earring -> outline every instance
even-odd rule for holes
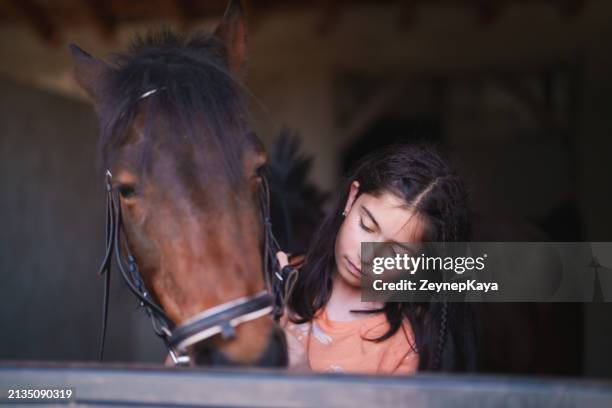
[[[347,213],[346,210],[342,212],[342,216],[345,217],[346,217]]]

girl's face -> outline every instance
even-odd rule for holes
[[[358,181],[353,181],[345,207],[346,216],[339,230],[335,245],[335,255],[337,271],[344,282],[353,287],[359,287],[361,283],[361,242],[404,242],[417,243],[422,242],[426,226],[426,222],[421,215],[406,207],[405,201],[391,192],[383,192],[378,197],[365,193],[358,196],[359,186]]]

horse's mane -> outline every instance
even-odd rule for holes
[[[222,157],[215,165],[224,167],[204,170],[225,171],[229,175],[237,178],[240,174],[239,159],[247,118],[242,87],[229,73],[224,59],[225,51],[223,44],[216,36],[208,33],[199,33],[185,37],[164,29],[135,39],[127,52],[113,55],[110,68],[102,79],[102,98],[99,113],[101,121],[101,133],[99,151],[101,155],[101,164],[108,166],[117,151],[127,140],[130,133],[126,131],[131,126],[140,106],[147,102],[147,112],[144,126],[145,136],[142,160],[146,161],[154,138],[153,133],[159,138],[160,133],[165,133],[164,148],[191,143],[194,150],[214,152]],[[165,120],[163,132],[151,128],[159,128],[159,118]],[[154,90],[154,94],[142,98],[145,94]]]
[[[289,129],[283,127],[272,148],[269,159],[267,176],[269,180],[272,197],[271,208],[274,233],[283,249],[292,253],[305,253],[316,227],[320,224],[324,214],[323,206],[329,196],[309,179],[314,157],[301,153],[301,139],[296,133],[292,133]]]

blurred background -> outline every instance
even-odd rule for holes
[[[244,0],[249,26],[249,74],[246,82],[256,101],[254,113],[258,135],[270,146],[284,125],[302,136],[304,153],[314,156],[311,180],[324,191],[332,191],[341,174],[359,157],[379,145],[401,141],[433,141],[444,148],[467,181],[473,198],[475,240],[506,241],[612,241],[612,6],[610,0],[436,0],[354,1]],[[127,46],[133,35],[166,26],[185,32],[198,29],[214,30],[226,5],[226,0],[0,0],[0,359],[61,360],[95,360],[101,319],[102,280],[95,275],[103,251],[104,199],[103,182],[95,177],[95,146],[98,129],[93,109],[72,78],[68,43],[75,43],[93,55],[104,57]],[[487,371],[612,378],[612,303],[549,305],[495,305],[480,313],[488,346],[481,348]],[[112,291],[107,357],[112,361],[161,362],[165,350],[129,292],[116,279]]]

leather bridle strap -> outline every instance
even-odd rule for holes
[[[263,291],[256,295],[251,297],[244,297],[206,310],[191,318],[182,325],[174,329],[169,340],[169,345],[176,350],[182,353],[186,352],[188,347],[213,336],[221,334],[225,340],[236,336],[235,329],[238,325],[246,322],[251,321],[271,313],[273,308],[273,300],[271,295],[267,291]]]
[[[113,202],[112,197],[112,186],[110,182],[111,173],[107,171],[106,178],[106,187],[107,195],[106,210],[105,247],[105,255],[98,272],[99,277],[100,276],[104,275],[105,279],[104,284],[103,307],[103,316],[99,354],[99,360],[102,361],[104,352],[108,318],[108,312],[110,289],[110,273],[112,257],[114,230],[115,226]]]
[[[293,290],[297,277],[298,273],[297,269],[287,266],[283,267],[279,272],[279,263],[276,257],[276,253],[280,251],[280,247],[272,231],[272,224],[270,216],[270,192],[267,179],[262,173],[262,189],[260,193],[260,206],[264,229],[263,258],[264,280],[269,293],[273,294],[274,298],[273,319],[278,323],[283,314],[288,299]]]
[[[146,310],[151,319],[155,333],[164,340],[166,344],[174,325],[172,321],[168,318],[163,309],[152,300],[141,278],[134,258],[128,250],[127,260],[129,275],[126,269],[121,252],[122,215],[119,200],[113,193],[112,182],[112,174],[107,169],[106,176],[107,206],[106,221],[106,246],[105,255],[99,270],[99,275],[105,275],[103,305],[103,318],[100,345],[99,360],[103,360],[107,327],[110,289],[110,280],[113,251],[115,255],[116,261],[124,281]]]

